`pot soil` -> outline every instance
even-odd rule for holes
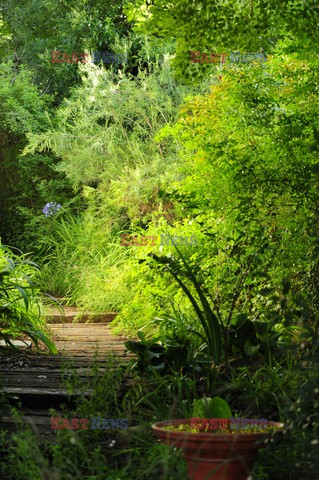
[[[251,471],[259,449],[265,446],[270,435],[270,432],[256,433],[217,433],[213,431],[205,433],[192,433],[183,431],[169,430],[164,427],[178,426],[184,424],[190,424],[191,419],[177,419],[179,420],[162,421],[152,425],[153,432],[159,437],[162,442],[171,446],[182,448],[187,465],[190,480],[246,480]],[[273,435],[281,434],[282,423],[268,421],[267,425],[279,428]]]

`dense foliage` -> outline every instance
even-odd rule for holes
[[[39,339],[44,343],[52,353],[57,353],[55,346],[47,335],[42,331],[47,329],[45,323],[41,316],[43,309],[38,290],[34,286],[31,279],[37,272],[37,265],[23,257],[14,254],[7,248],[0,245],[0,338],[4,340],[5,344],[12,348],[16,348],[11,339],[19,337],[23,334],[31,339],[38,346]]]
[[[102,438],[86,436],[80,439],[62,431],[55,446],[30,458],[28,478],[46,478],[51,464],[58,478],[133,478],[185,478],[185,471],[176,452],[170,453],[150,438],[149,422],[189,414],[200,397],[222,396],[236,413],[284,421],[286,425],[282,445],[270,445],[262,454],[253,474],[255,480],[316,479],[318,468],[318,320],[319,292],[317,273],[319,265],[319,110],[318,4],[311,0],[268,1],[158,0],[40,2],[11,0],[0,3],[0,240],[25,252],[17,257],[8,249],[0,248],[0,294],[1,334],[7,343],[22,333],[41,339],[54,350],[35,311],[39,292],[62,297],[66,303],[94,312],[114,310],[120,312],[113,324],[114,330],[140,339],[125,344],[137,356],[128,367],[120,367],[110,389],[110,377],[106,374],[99,390],[98,380],[91,398],[81,398],[75,414],[128,412],[134,428],[126,437],[117,437],[116,455],[112,456],[111,438],[104,442],[104,453],[97,446]],[[128,54],[128,64],[52,64],[51,50],[66,52],[110,51]],[[190,52],[237,52],[266,52],[265,63],[190,63]],[[19,434],[8,449],[5,477],[14,480],[25,474],[31,436]],[[74,464],[63,464],[65,447],[75,456]],[[40,271],[25,258],[31,258],[41,266]],[[140,464],[143,454],[151,466]],[[16,451],[20,462],[13,463]]]

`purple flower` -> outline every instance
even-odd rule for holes
[[[47,217],[51,216],[61,209],[61,205],[59,204],[57,204],[53,202],[48,202],[44,207],[42,211],[45,216]]]

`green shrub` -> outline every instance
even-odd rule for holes
[[[7,346],[14,348],[11,339],[25,335],[31,338],[37,347],[40,339],[52,353],[57,353],[56,348],[47,335],[42,331],[47,329],[45,323],[41,318],[42,308],[42,304],[38,295],[39,291],[33,285],[31,278],[37,274],[38,269],[37,265],[23,257],[15,254],[7,247],[0,245],[0,337],[3,338]]]

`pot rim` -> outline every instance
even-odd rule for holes
[[[151,427],[154,433],[161,434],[165,434],[171,438],[171,439],[184,437],[185,439],[190,436],[193,440],[196,438],[201,441],[220,441],[234,439],[235,441],[239,439],[242,441],[246,440],[250,442],[253,440],[261,439],[269,435],[272,431],[265,432],[243,433],[219,433],[217,434],[213,431],[209,432],[197,433],[180,431],[168,430],[162,427],[171,426],[175,426],[183,424],[190,424],[191,420],[189,419],[175,419],[173,420],[168,420],[157,422],[152,424]],[[275,426],[280,428],[274,433],[282,432],[284,425],[282,422],[267,421],[267,425]]]

